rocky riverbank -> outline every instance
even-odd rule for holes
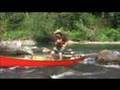
[[[33,40],[14,40],[12,41],[0,41],[0,50],[3,50],[7,48],[14,50],[20,50],[29,51],[27,50],[32,51],[29,49],[35,49],[33,50],[37,49],[36,50],[38,49],[37,44],[37,42]],[[68,43],[68,45],[79,44],[77,45],[84,44],[82,45],[87,44],[89,45],[92,44],[90,45],[95,44],[118,44],[119,46],[120,42],[97,42],[83,41],[79,41],[81,42],[69,40]]]
[[[37,42],[33,40],[15,40],[11,41],[0,41],[0,48],[2,46],[13,47],[16,48],[14,47],[18,47],[18,48],[22,46],[32,46],[37,44]],[[69,40],[68,43],[69,45],[74,44],[120,44],[120,41],[116,42],[109,42],[107,41],[103,42],[91,41],[93,42],[89,41],[75,41]]]
[[[15,40],[11,41],[1,41],[0,44],[0,55],[15,55],[28,54],[33,54],[33,53],[32,49],[35,48],[36,42],[32,40]],[[30,47],[30,46],[34,46],[35,47]]]

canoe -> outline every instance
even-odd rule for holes
[[[82,56],[76,59],[69,59],[58,61],[60,60],[53,60],[55,61],[50,60],[44,61],[46,60],[43,61],[27,59],[23,59],[11,57],[5,56],[0,56],[0,67],[32,67],[30,68],[35,67],[49,67],[64,66],[68,66],[72,65],[77,64],[84,60],[85,58],[86,57]]]

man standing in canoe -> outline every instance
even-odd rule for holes
[[[68,40],[67,39],[63,34],[60,29],[59,29],[55,31],[54,34],[54,42],[55,48],[54,46],[52,53],[51,51],[52,58],[55,58],[57,54],[59,56],[59,60],[62,60],[63,58],[63,53],[65,49],[66,45],[67,47],[67,42]]]

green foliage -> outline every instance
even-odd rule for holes
[[[68,38],[72,40],[77,40],[78,41],[87,39],[86,38],[84,35],[86,34],[83,32],[79,32],[71,31],[73,32],[69,32]]]
[[[7,16],[8,19],[7,20],[8,26],[8,30],[15,30],[22,26],[24,22],[25,16],[25,14],[23,13],[9,13]]]
[[[101,41],[119,41],[120,39],[120,32],[118,30],[111,28],[103,28],[105,29],[101,30],[102,31],[98,33],[96,39],[96,40]]]
[[[32,27],[33,34],[32,32],[33,36],[33,40],[34,39],[38,42],[42,42],[42,43],[46,42],[50,42],[50,38],[52,34],[52,33],[55,29],[54,28],[55,19],[53,19],[57,16],[52,13],[47,14],[49,13],[33,13],[31,16],[32,20],[33,18],[33,23],[31,29]]]
[[[30,39],[31,37],[31,33],[27,31],[21,30],[17,31],[19,30],[15,31],[14,30],[14,34],[13,31],[8,31],[3,34],[2,37],[3,40],[14,40],[19,39],[23,40],[26,39]]]
[[[90,27],[96,25],[98,23],[98,19],[96,18],[97,17],[89,13],[84,13],[79,17],[81,18],[83,22],[86,27]]]
[[[37,41],[38,42],[44,42],[46,43],[51,42],[51,38],[53,33],[56,29],[63,28],[63,31],[67,33],[69,39],[76,40],[80,40],[99,41],[119,41],[120,39],[120,12],[94,12],[96,13],[88,12],[63,12],[59,13],[49,12],[30,12],[32,13],[24,12],[18,12],[20,13],[12,12],[1,12],[0,15],[0,39],[4,40],[23,39],[33,39]]]

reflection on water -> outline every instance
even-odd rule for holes
[[[91,79],[108,78],[120,78],[120,65],[99,65],[95,63],[81,63],[83,64],[79,64],[71,67],[56,67],[52,68],[54,67],[48,68],[22,68],[18,67],[4,68],[0,68],[0,78],[5,78],[3,79],[10,78],[14,78],[12,79],[16,78],[23,79],[25,78],[29,79],[33,78],[44,79],[80,79],[84,78],[87,79]],[[73,48],[77,53],[85,53],[96,52],[103,49],[107,49],[116,50],[120,51],[120,45],[104,45],[106,46],[102,45],[95,45],[97,46],[91,45],[75,45],[69,48]]]

